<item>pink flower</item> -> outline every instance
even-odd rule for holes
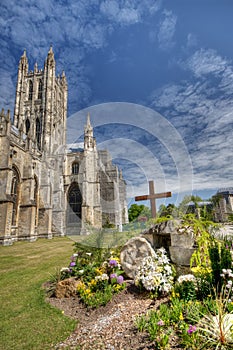
[[[196,329],[196,326],[194,326],[190,325],[188,331],[187,329],[188,334],[191,334],[196,331],[197,327]]]
[[[161,326],[165,326],[163,325],[165,324],[163,320],[159,320],[161,321],[158,321],[157,325]]]
[[[122,277],[121,275],[117,277],[117,282],[118,284],[122,284],[124,281],[123,275]]]
[[[116,260],[113,259],[109,261],[109,265],[112,267],[116,267],[118,264]]]

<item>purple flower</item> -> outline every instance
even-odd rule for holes
[[[157,325],[162,326],[164,326],[164,322],[165,321],[161,320],[159,321],[158,321]]]
[[[124,281],[123,275],[122,277],[121,275],[117,277],[117,282],[118,284],[122,284]]]
[[[190,325],[188,331],[187,329],[188,334],[191,334],[196,331],[196,326],[194,326]]]
[[[74,267],[76,264],[73,260],[70,264],[71,267]]]
[[[117,274],[113,273],[114,274],[110,274],[110,279],[112,279],[117,278]]]
[[[117,261],[113,259],[114,260],[110,260],[109,263],[109,265],[112,267],[116,267],[118,265]]]

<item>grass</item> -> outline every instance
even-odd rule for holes
[[[131,238],[139,235],[141,231],[140,230],[130,231],[118,232],[114,230],[107,230],[97,231],[93,230],[93,232],[89,235],[72,235],[68,236],[74,241],[80,243],[87,246],[99,248],[114,248],[122,246]]]
[[[41,239],[33,243],[25,242],[20,242],[8,247],[0,247],[0,273],[1,277],[0,282],[0,295],[1,299],[0,318],[0,350],[40,350],[53,349],[55,344],[65,339],[75,328],[76,322],[63,315],[62,311],[54,308],[45,301],[45,293],[41,286],[44,282],[49,280],[51,274],[55,273],[56,269],[68,264],[70,256],[73,252],[73,241],[67,238],[56,238],[51,240],[47,240]]]

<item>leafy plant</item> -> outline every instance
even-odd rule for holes
[[[212,314],[212,310],[207,310],[202,316],[198,323],[198,330],[200,333],[200,337],[203,339],[205,347],[213,349],[233,349],[233,337],[232,332],[233,314],[228,312],[228,306],[229,291],[223,287],[219,295],[215,292],[216,305],[216,309],[217,313]]]
[[[211,243],[210,247],[209,248],[209,254],[211,262],[212,274],[213,280],[213,284],[220,290],[222,286],[223,281],[221,277],[222,271],[224,269],[230,269],[232,266],[232,260],[231,253],[229,247],[230,246],[231,248],[231,244],[227,243],[228,242],[222,241],[222,242],[215,239]]]
[[[178,278],[177,282],[174,287],[175,293],[178,293],[181,299],[182,299],[185,301],[194,300],[196,299],[197,289],[197,282],[195,277],[194,276],[194,275],[189,274],[187,275],[183,275]]]

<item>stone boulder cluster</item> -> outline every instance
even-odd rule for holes
[[[137,269],[144,257],[148,256],[152,256],[155,254],[155,250],[164,247],[167,251],[172,263],[176,266],[178,271],[184,271],[189,269],[190,263],[190,259],[195,250],[195,240],[193,231],[190,227],[184,228],[180,220],[171,220],[153,225],[150,229],[142,233],[141,236],[130,239],[122,248],[120,257],[122,267],[128,277],[134,279]]]
[[[152,226],[149,230],[142,233],[141,236],[132,238],[122,247],[120,255],[121,266],[128,278],[134,280],[139,266],[141,266],[142,260],[146,257],[152,257],[156,255],[155,250],[162,247],[165,248],[172,263],[176,266],[176,270],[178,275],[189,272],[190,259],[195,249],[195,244],[194,233],[190,227],[185,228],[180,220],[171,220],[164,222]],[[70,297],[75,295],[79,281],[75,280],[75,278],[69,278],[58,283],[56,288],[55,295],[58,298]]]

